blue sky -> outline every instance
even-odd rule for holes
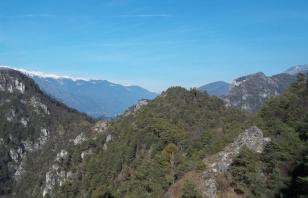
[[[48,0],[0,0],[0,65],[10,65],[28,69],[74,76],[105,79],[115,82],[127,84],[136,84],[155,91],[161,91],[172,85],[179,85],[187,87],[201,86],[206,83],[218,80],[230,81],[240,75],[262,71],[269,75],[278,73],[293,65],[308,63],[308,0],[181,0]]]

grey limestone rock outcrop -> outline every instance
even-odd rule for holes
[[[217,183],[216,179],[219,174],[227,172],[229,167],[232,163],[235,157],[239,154],[240,150],[243,146],[247,146],[250,149],[256,152],[261,153],[266,143],[267,143],[271,140],[268,138],[264,138],[263,133],[260,129],[254,126],[248,129],[247,129],[238,136],[234,141],[234,142],[229,145],[222,151],[214,155],[204,159],[204,163],[207,165],[207,169],[202,175],[199,188],[202,193],[203,197],[211,198],[215,198],[217,193]]]
[[[25,92],[25,84],[22,82],[16,77],[10,76],[8,79],[8,76],[4,74],[0,74],[0,91],[5,92],[6,90],[9,94],[10,93],[18,92],[22,94]]]

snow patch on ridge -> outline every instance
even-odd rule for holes
[[[38,71],[32,71],[20,68],[12,67],[10,66],[0,65],[0,68],[12,69],[18,71],[19,71],[30,77],[50,78],[57,79],[69,79],[75,81],[81,80],[86,81],[90,81],[93,79],[89,79],[78,77],[74,77],[62,75],[53,74],[49,73],[46,73]]]
[[[11,66],[4,65],[0,65],[0,70],[3,69],[10,69],[15,70],[21,72],[26,75],[32,78],[34,77],[43,78],[50,78],[58,80],[64,80],[66,79],[71,80],[75,82],[78,81],[83,81],[90,82],[93,84],[97,84],[98,82],[96,81],[105,81],[107,80],[90,78],[74,77],[70,76],[62,75],[55,74],[42,72],[38,71],[32,71],[21,68],[19,68]],[[120,85],[125,87],[129,89],[130,88],[137,86],[126,83],[115,83],[107,81],[109,84],[109,86],[118,86]],[[139,87],[138,85],[137,87]]]

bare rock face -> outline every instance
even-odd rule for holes
[[[108,121],[104,120],[99,120],[101,121],[97,121],[94,126],[93,130],[97,133],[100,134],[105,132],[108,127]]]
[[[263,133],[260,129],[255,126],[248,129],[247,129],[236,138],[233,143],[229,145],[222,151],[214,155],[204,159],[204,162],[208,167],[206,171],[202,175],[199,188],[203,196],[210,198],[215,198],[217,193],[217,177],[221,174],[228,171],[229,166],[231,165],[235,157],[239,154],[240,150],[243,146],[247,146],[250,149],[256,152],[261,153],[266,143],[271,139],[263,137]]]
[[[84,133],[82,133],[78,135],[73,141],[74,145],[77,145],[82,143],[86,141],[87,139],[87,138]]]
[[[3,76],[1,73],[0,78],[0,91],[5,92],[11,93],[17,92],[21,94],[23,94],[25,91],[25,84],[16,77],[12,76],[11,75],[8,79],[8,76],[4,74]]]
[[[240,134],[234,142],[232,146],[234,146],[236,151],[240,151],[239,150],[242,146],[246,146],[250,149],[256,152],[261,153],[262,153],[263,149],[265,144],[271,140],[269,138],[265,138],[263,137],[263,133],[258,127],[254,126],[250,128],[245,130],[244,132]]]
[[[34,111],[38,114],[40,114],[42,112],[48,115],[50,114],[50,113],[46,105],[41,102],[40,103],[40,99],[35,97],[31,97],[30,101],[30,105],[34,108]]]
[[[42,195],[44,197],[48,196],[52,196],[52,190],[53,190],[55,186],[62,186],[65,182],[69,178],[72,173],[70,172],[66,172],[64,168],[61,166],[61,162],[62,160],[66,160],[68,156],[68,152],[65,150],[61,150],[57,155],[54,163],[50,169],[48,171],[45,176],[45,184]]]

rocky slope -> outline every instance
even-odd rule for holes
[[[220,197],[306,197],[308,194],[308,182],[307,145],[308,135],[307,131],[308,121],[308,99],[308,78],[300,74],[296,83],[291,85],[289,89],[281,96],[276,97],[272,99],[256,114],[245,124],[246,126],[257,125],[258,127],[252,127],[239,134],[235,140],[219,152],[205,157],[203,161],[206,165],[204,169],[187,172],[182,178],[169,188],[167,195],[169,197]],[[188,185],[191,190],[187,190]]]
[[[112,121],[106,132],[93,143],[90,149],[91,153],[81,164],[74,160],[68,165],[68,169],[76,170],[80,176],[66,184],[61,191],[54,191],[52,195],[58,197],[161,197],[165,195],[167,189],[187,172],[195,169],[202,162],[202,158],[208,153],[215,153],[229,143],[241,130],[240,126],[246,115],[235,109],[225,107],[223,101],[215,97],[211,97],[196,90],[188,90],[178,87],[169,89],[153,101],[142,101],[119,118]],[[68,152],[68,156],[73,156],[75,152],[80,153],[76,150],[72,153]]]
[[[243,111],[252,112],[256,112],[261,109],[264,103],[273,97],[281,95],[296,79],[296,76],[288,74],[280,74],[269,77],[264,74],[260,72],[260,73],[253,74],[246,76],[241,77],[233,81],[230,89],[227,95],[222,98],[230,105],[237,107]]]
[[[269,141],[270,143],[270,138],[264,138],[263,133],[260,129],[254,126],[245,130],[236,137],[232,143],[228,145],[221,151],[213,155],[207,157],[203,159],[203,163],[206,165],[206,169],[204,171],[196,172],[197,171],[187,173],[182,179],[169,188],[166,196],[174,198],[179,198],[182,196],[180,190],[182,187],[184,181],[190,179],[193,174],[193,180],[198,189],[201,193],[201,197],[214,198],[223,193],[219,190],[221,185],[219,180],[228,172],[230,166],[233,162],[236,157],[244,146],[258,153],[262,153],[265,146]],[[233,197],[236,197],[236,193],[232,192],[232,188],[229,187],[230,194],[233,194]]]
[[[224,192],[219,192],[219,183],[218,178],[224,175],[228,171],[230,166],[233,162],[236,157],[240,152],[240,151],[245,145],[249,149],[258,153],[262,153],[265,146],[269,141],[270,143],[270,138],[264,138],[263,133],[260,129],[254,126],[246,130],[237,137],[234,142],[229,145],[222,151],[212,156],[205,158],[204,163],[208,166],[207,170],[203,172],[198,186],[204,197],[213,198],[217,197],[218,194],[222,194]],[[232,192],[232,189],[229,190]]]
[[[41,91],[34,81],[20,72],[9,69],[0,69],[0,166],[0,197],[12,196],[15,197],[39,197],[44,190],[44,186],[48,185],[48,170],[57,159],[65,156],[65,149],[70,145],[74,145],[74,139],[82,134],[84,139],[92,136],[92,132],[93,121],[86,116],[52,99]]]

